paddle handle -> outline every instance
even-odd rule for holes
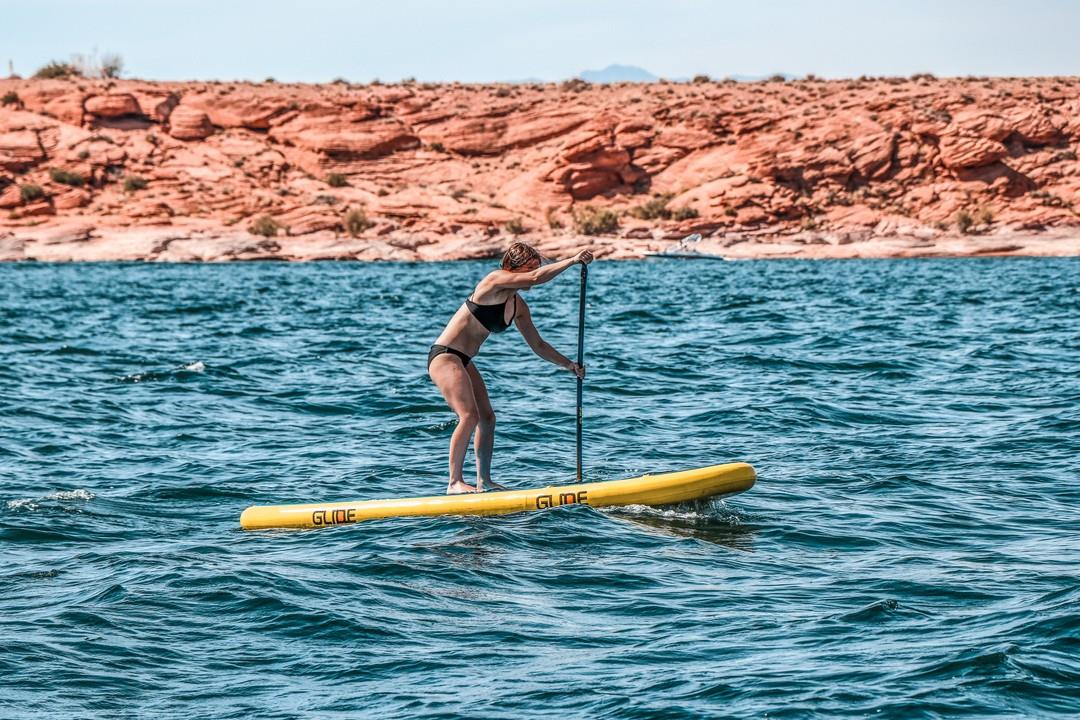
[[[583,463],[582,458],[583,415],[583,378],[577,377],[576,404],[576,476],[577,482],[582,482],[583,477],[582,472]],[[582,264],[581,271],[579,302],[577,362],[579,366],[583,366],[584,354],[585,307],[587,276],[587,265]]]

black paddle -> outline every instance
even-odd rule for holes
[[[576,463],[577,467],[576,474],[577,482],[582,482],[582,444],[583,422],[582,404],[583,392],[583,379],[579,376],[577,380],[577,395],[576,399],[577,407],[576,436]],[[579,320],[577,358],[577,364],[583,367],[584,334],[585,324],[585,305],[587,274],[587,265],[582,263],[579,300]]]

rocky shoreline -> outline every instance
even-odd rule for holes
[[[587,242],[606,258],[634,258],[666,249],[690,232],[704,235],[697,249],[729,258],[850,258],[1080,255],[1080,78],[947,79],[919,78],[745,83],[719,82],[589,85],[580,81],[554,85],[183,83],[89,80],[0,80],[0,261],[445,260],[496,256],[512,239],[523,238],[555,256]]]

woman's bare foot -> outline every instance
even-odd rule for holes
[[[497,483],[489,479],[490,480],[478,480],[476,486],[478,492],[493,491],[503,491],[510,490],[510,488]]]
[[[451,481],[448,485],[446,493],[447,495],[458,494],[475,493],[479,491],[476,488],[462,481]]]

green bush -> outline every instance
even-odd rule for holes
[[[671,211],[667,206],[673,196],[671,193],[663,193],[655,196],[650,200],[639,206],[635,207],[630,210],[630,214],[636,218],[645,220],[664,219],[669,219],[672,215]]]
[[[98,68],[100,76],[107,79],[115,79],[119,78],[123,71],[124,64],[120,55],[113,53],[107,53],[102,55],[99,68]]]
[[[85,184],[85,179],[81,174],[57,168],[53,168],[49,170],[50,178],[55,182],[75,187],[80,187]]]
[[[521,235],[527,232],[527,231],[520,218],[514,218],[506,223],[505,226],[506,231],[514,235]]]
[[[337,188],[349,186],[348,180],[345,175],[338,173],[330,173],[326,178],[326,182],[329,186]]]
[[[249,233],[266,237],[275,237],[278,233],[282,226],[272,217],[268,215],[263,215],[256,219],[248,228]]]
[[[590,235],[597,235],[615,232],[619,228],[618,215],[612,210],[587,205],[573,210],[573,216],[576,230],[581,234]]]
[[[546,218],[548,225],[551,230],[559,230],[565,227],[563,223],[555,213],[553,208],[546,211]]]
[[[41,199],[45,197],[45,192],[40,186],[33,184],[24,184],[20,186],[20,193],[21,199],[25,202],[32,202]]]
[[[35,72],[34,77],[41,79],[51,79],[75,77],[80,77],[81,74],[77,67],[69,63],[64,63],[56,61],[51,61]]]
[[[20,99],[17,93],[13,91],[7,91],[0,100],[0,105],[16,105],[20,103]]]
[[[145,189],[148,185],[148,181],[143,177],[132,175],[130,175],[125,178],[123,187],[126,192],[134,192]]]
[[[374,222],[368,219],[364,210],[360,208],[355,208],[346,213],[344,220],[344,225],[345,229],[351,236],[356,237],[366,230],[374,225]]]
[[[974,224],[974,219],[971,214],[966,211],[960,211],[955,214],[954,220],[958,230],[962,233],[967,233]]]
[[[674,210],[672,214],[673,219],[677,221],[683,221],[699,218],[699,213],[694,207],[684,206]]]

